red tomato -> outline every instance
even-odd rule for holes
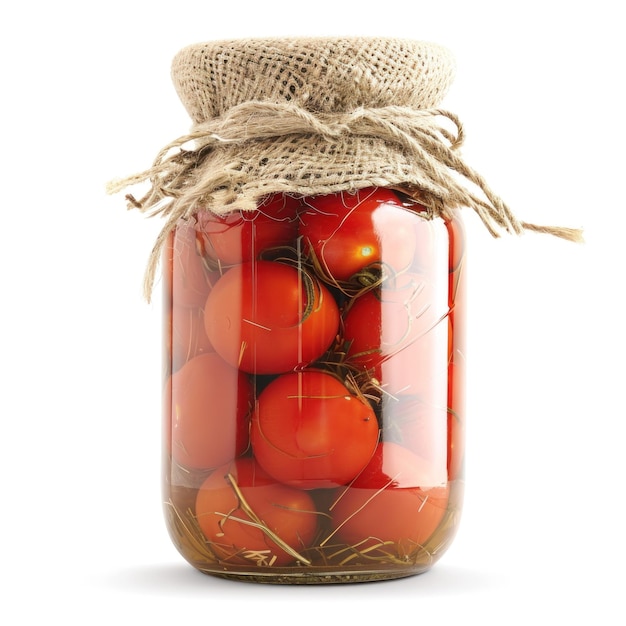
[[[449,450],[449,424],[450,412],[447,405],[446,398],[447,387],[444,379],[438,402],[428,401],[417,395],[407,396],[401,394],[397,397],[383,396],[381,411],[383,428],[382,435],[383,440],[397,443],[408,449],[427,463],[440,482],[445,482],[447,475],[447,469]]]
[[[205,252],[211,259],[218,260],[223,265],[232,265],[256,259],[261,252],[274,247],[294,245],[298,232],[297,210],[300,204],[299,200],[289,196],[278,194],[268,198],[253,211],[236,210],[224,216],[219,216],[204,210],[198,214],[199,228]]]
[[[449,486],[432,472],[429,464],[403,447],[390,442],[383,442],[378,447],[376,453],[368,465],[341,495],[332,509],[334,536],[339,540],[362,549],[373,543],[388,541],[394,542],[402,553],[409,554],[428,540],[444,517],[449,495]]]
[[[353,194],[341,193],[308,198],[305,204],[308,208],[300,212],[300,233],[303,237],[305,249],[315,255],[328,278],[332,281],[346,281],[371,264],[383,262],[394,271],[401,271],[411,266],[416,246],[415,222],[422,220],[411,210],[407,209],[393,191],[383,188],[367,188]]]
[[[369,372],[380,384],[385,392],[392,395],[417,393],[424,390],[434,368],[446,372],[448,352],[447,294],[438,295],[432,282],[416,274],[406,273],[384,283],[381,289],[368,292],[354,299],[344,313],[343,336],[347,346],[347,362]]]
[[[405,274],[390,282],[386,280],[381,289],[373,290],[353,299],[344,316],[344,338],[351,343],[349,353],[355,362],[375,368],[388,356],[397,353],[429,330],[437,321],[433,298],[433,289],[429,281],[418,275]]]
[[[201,247],[197,239],[195,223],[181,220],[168,237],[163,256],[166,287],[170,290],[165,293],[170,296],[173,303],[182,307],[202,307],[213,284],[217,279],[219,275],[208,270],[203,259]]]
[[[275,479],[292,486],[307,489],[334,487],[345,484],[354,478],[369,461],[377,445],[379,431],[376,417],[370,405],[356,397],[336,377],[321,371],[307,370],[283,375],[269,383],[259,396],[252,416],[251,439],[253,452],[260,465]]]
[[[204,309],[185,307],[174,305],[171,309],[168,316],[170,323],[169,334],[169,344],[172,372],[177,370],[194,357],[204,353],[215,352],[206,334],[204,326]]]
[[[446,270],[448,248],[447,244],[448,236],[445,223],[441,220],[437,219],[429,219],[422,217],[415,221],[415,233],[416,241],[414,258],[410,270],[424,276],[429,276],[432,270],[436,271],[441,267]]]
[[[298,556],[309,547],[316,534],[317,526],[317,514],[313,501],[307,492],[279,484],[267,475],[252,458],[240,458],[215,470],[206,480],[198,491],[195,509],[198,524],[217,557],[230,564],[265,566],[276,566],[287,565],[299,560]],[[236,489],[242,494],[245,504],[238,495]],[[285,544],[291,550],[284,550]]]
[[[247,372],[258,374],[276,374],[307,365],[322,355],[337,336],[339,321],[339,308],[328,289],[312,277],[308,278],[295,267],[273,261],[257,261],[242,264],[229,269],[217,283],[208,297],[205,308],[205,326],[208,337],[217,352],[228,362]]]
[[[173,460],[184,467],[192,469],[210,469],[227,462],[243,453],[249,445],[249,418],[252,401],[252,386],[247,376],[224,362],[215,352],[194,357],[172,375],[166,393],[166,440],[169,444]]]

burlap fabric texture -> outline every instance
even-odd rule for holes
[[[426,206],[432,216],[445,216],[450,210],[466,207],[475,210],[494,237],[502,231],[514,233],[532,230],[550,233],[570,240],[581,240],[581,231],[567,228],[539,226],[518,221],[503,201],[493,193],[483,178],[463,161],[458,151],[463,139],[463,128],[456,115],[438,108],[453,81],[454,61],[448,50],[433,43],[400,39],[348,37],[344,38],[256,39],[207,42],[190,46],[176,54],[171,68],[174,85],[193,122],[192,130],[164,147],[148,170],[109,185],[109,193],[142,183],[149,183],[149,190],[140,198],[127,194],[128,206],[168,218],[154,246],[146,273],[145,295],[150,298],[161,247],[178,221],[204,209],[223,215],[234,209],[253,210],[263,196],[279,192],[304,196],[353,191],[370,186],[397,187]]]

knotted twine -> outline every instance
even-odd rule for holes
[[[436,107],[424,108],[401,105],[357,106],[345,111],[310,110],[295,98],[245,100],[229,106],[222,114],[196,122],[191,131],[168,144],[159,152],[151,167],[145,171],[108,185],[108,193],[115,193],[134,185],[149,182],[149,190],[139,199],[127,193],[128,208],[167,218],[151,252],[144,279],[144,295],[149,302],[161,253],[169,234],[181,220],[191,220],[196,212],[204,210],[223,216],[233,210],[254,211],[265,196],[281,193],[302,197],[341,192],[351,192],[371,186],[389,187],[400,190],[427,208],[427,217],[448,217],[451,211],[464,207],[474,210],[492,235],[499,238],[501,231],[519,235],[526,230],[549,234],[572,241],[582,241],[581,230],[562,227],[537,225],[518,220],[501,198],[492,191],[484,178],[463,161],[458,151],[464,140],[464,130],[459,118],[451,112]],[[352,59],[358,68],[360,58],[353,55]]]

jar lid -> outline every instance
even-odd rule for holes
[[[248,101],[288,102],[316,113],[341,113],[364,107],[404,106],[419,109],[436,107],[446,94],[454,76],[454,61],[451,53],[444,47],[434,43],[392,38],[354,37],[310,37],[227,40],[200,43],[183,48],[173,59],[172,76],[176,91],[193,121],[198,124],[222,115],[231,108]]]
[[[172,60],[172,82],[194,123],[192,131],[163,147],[149,170],[110,185],[111,193],[133,184],[150,180],[151,189],[139,200],[128,194],[129,206],[169,217],[153,249],[146,274],[145,291],[149,299],[160,249],[180,219],[191,219],[201,209],[224,215],[233,209],[254,210],[263,196],[284,193],[303,197],[355,190],[373,186],[397,188],[422,203],[432,216],[444,216],[461,207],[473,208],[494,237],[502,230],[518,233],[528,230],[550,233],[576,242],[582,238],[578,229],[535,225],[519,221],[501,199],[491,191],[485,180],[461,159],[458,150],[463,140],[462,126],[454,113],[437,109],[453,80],[454,64],[450,51],[437,44],[403,39],[362,37],[224,40],[192,45],[182,49]]]

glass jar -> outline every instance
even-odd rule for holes
[[[399,578],[427,571],[443,554],[457,532],[463,497],[464,403],[465,238],[461,216],[454,210],[445,217],[433,217],[426,208],[399,190],[373,188],[305,198],[278,194],[265,198],[253,211],[234,210],[221,217],[203,209],[177,223],[164,250],[164,436],[163,487],[167,527],[175,546],[188,562],[202,572],[229,578],[276,583],[337,583]]]

